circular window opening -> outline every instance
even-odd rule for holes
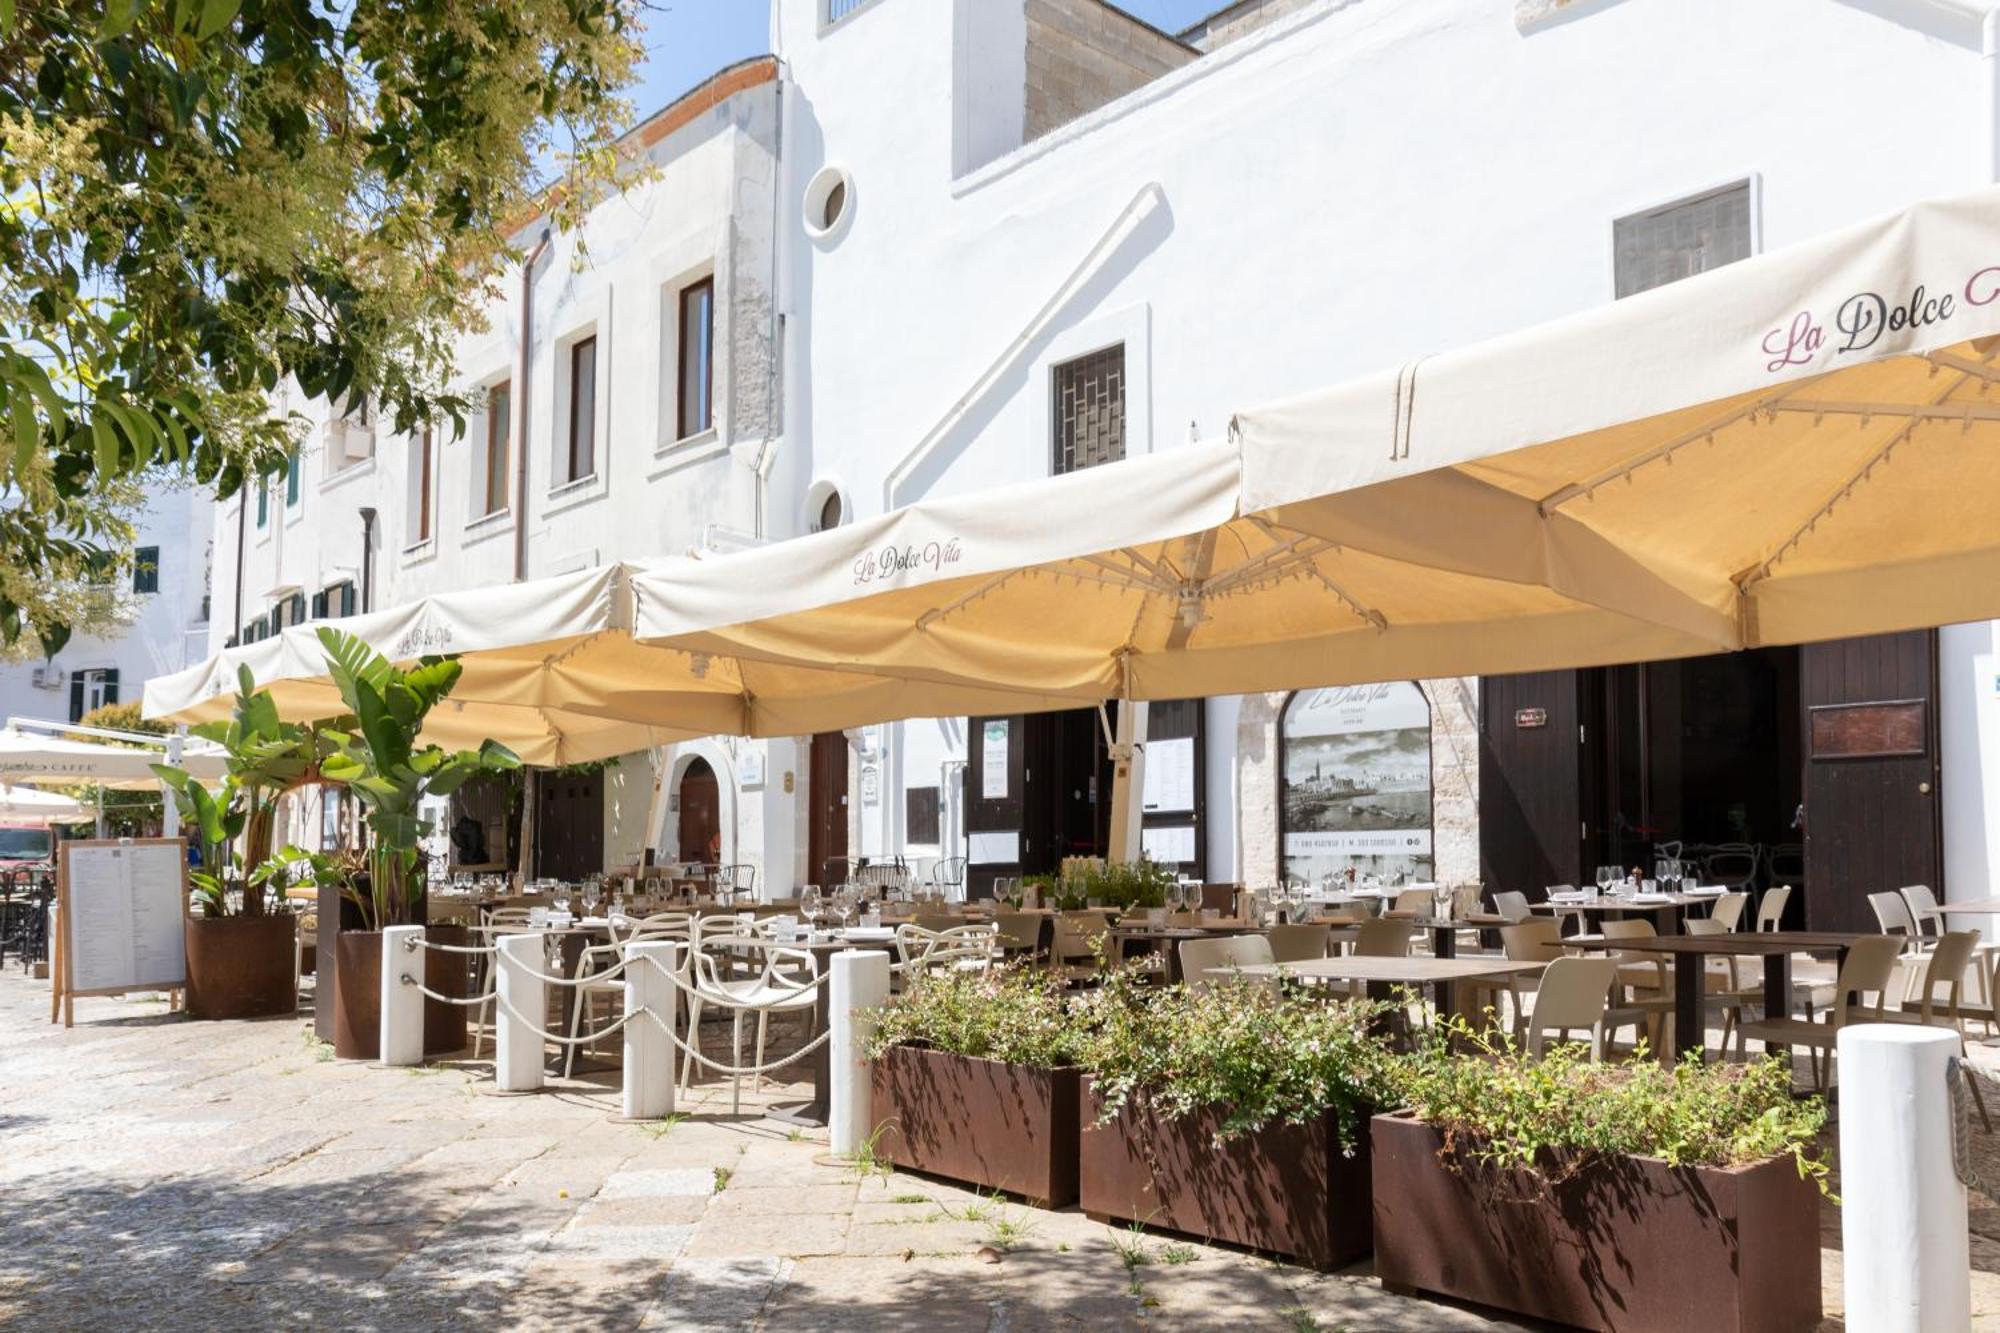
[[[842,229],[852,211],[853,188],[845,172],[836,167],[827,167],[818,172],[807,185],[804,212],[806,230],[816,239],[831,239]]]
[[[844,507],[841,495],[837,489],[830,489],[820,503],[816,521],[816,530],[825,531],[838,527],[844,518]]]

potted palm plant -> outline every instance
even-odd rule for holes
[[[1080,1026],[1067,1011],[1060,979],[1043,970],[1006,969],[987,972],[952,970],[922,976],[878,1015],[868,1052],[876,1154],[902,1167],[1020,1196],[1050,1207],[1065,1207],[1076,1199]]]
[[[328,750],[318,769],[323,780],[343,784],[362,805],[367,834],[365,872],[346,881],[341,890],[360,927],[337,935],[333,963],[336,1055],[371,1060],[379,1053],[380,932],[387,926],[424,922],[426,881],[421,869],[421,841],[432,831],[423,810],[426,798],[446,797],[474,775],[518,768],[520,760],[504,746],[488,739],[478,750],[452,751],[421,741],[425,718],[455,685],[463,669],[455,660],[429,656],[408,667],[397,667],[357,637],[326,626],[319,631],[328,669],[350,714],[323,724]],[[435,1026],[427,1012],[425,1049],[432,1054],[463,1045],[463,1015],[439,1013]],[[447,981],[451,971],[449,956],[431,954],[425,975]]]
[[[1533,1057],[1458,1020],[1397,1070],[1407,1110],[1377,1117],[1372,1127],[1376,1275],[1391,1289],[1431,1292],[1579,1327],[1625,1333],[1696,1328],[1726,1333],[1804,1333],[1821,1325],[1820,1196],[1828,1170],[1814,1147],[1827,1115],[1818,1099],[1795,1100],[1788,1063],[1770,1058],[1748,1065],[1704,1064],[1698,1052],[1671,1069],[1647,1058],[1616,1066],[1589,1062],[1567,1044]]]
[[[195,1018],[245,1018],[290,1013],[296,1009],[296,915],[266,901],[263,867],[269,859],[278,797],[311,773],[318,754],[312,729],[282,721],[268,691],[257,691],[248,668],[243,669],[231,718],[193,728],[195,734],[219,743],[228,755],[226,776],[211,792],[178,767],[152,766],[179,807],[183,822],[199,849],[201,865],[189,874],[199,912],[186,922],[188,1012]]]

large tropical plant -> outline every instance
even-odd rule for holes
[[[269,690],[258,690],[248,666],[240,668],[238,691],[230,718],[193,727],[193,734],[217,742],[227,753],[226,779],[211,792],[181,769],[158,764],[151,767],[174,795],[183,819],[203,846],[203,866],[194,881],[208,915],[225,915],[231,870],[255,872],[270,858],[278,800],[288,790],[309,779],[319,763],[322,745],[312,727],[283,721]],[[263,914],[265,879],[246,874],[236,876],[242,886],[242,912],[249,917]]]
[[[332,749],[320,764],[324,779],[345,784],[362,804],[370,836],[367,853],[368,883],[345,890],[372,930],[413,920],[424,886],[416,872],[421,841],[431,831],[422,809],[425,798],[447,796],[474,775],[517,769],[521,763],[511,750],[489,738],[475,751],[454,751],[418,743],[427,714],[450,693],[462,673],[461,664],[448,658],[425,657],[412,667],[398,668],[354,635],[325,626],[319,632],[330,675],[352,715],[325,725]]]

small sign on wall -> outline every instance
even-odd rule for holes
[[[1514,719],[1517,729],[1532,729],[1545,727],[1547,722],[1547,711],[1543,708],[1536,707],[1516,709]]]

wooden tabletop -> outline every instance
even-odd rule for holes
[[[1461,958],[1348,956],[1278,964],[1261,964],[1207,969],[1207,975],[1222,976],[1239,973],[1251,977],[1288,976],[1304,979],[1374,981],[1425,984],[1541,972],[1546,965],[1539,962],[1510,960],[1503,958]]]
[[[1533,909],[1539,911],[1600,911],[1605,910],[1654,911],[1714,902],[1717,898],[1706,895],[1673,894],[1646,900],[1608,897],[1560,902],[1545,901],[1532,904]]]
[[[1960,913],[1967,914],[2000,914],[2000,898],[1986,898],[1982,899],[1953,902],[1946,902],[1938,905],[1938,909],[1941,913],[1950,914]]]
[[[1583,948],[1714,956],[1755,956],[1843,949],[1866,935],[1862,933],[1784,931],[1759,933],[1753,932],[1690,936],[1678,934],[1607,939],[1601,936],[1572,936],[1559,941],[1562,945]]]

